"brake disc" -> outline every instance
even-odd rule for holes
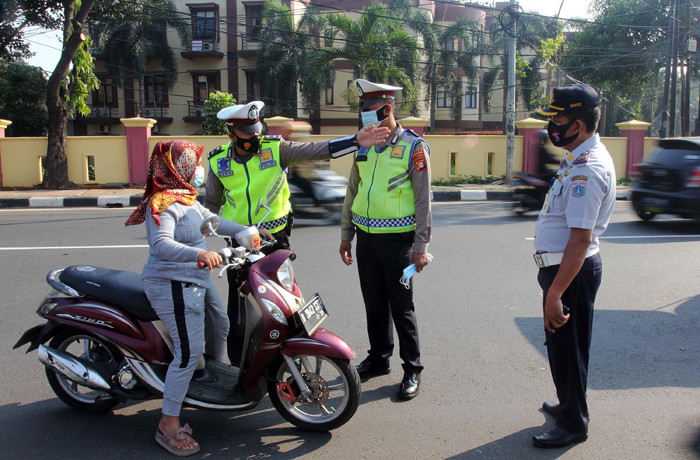
[[[304,373],[302,374],[311,393],[306,400],[301,403],[306,404],[320,405],[325,404],[328,399],[329,389],[327,382],[319,375],[312,373]]]

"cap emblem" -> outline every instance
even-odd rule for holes
[[[254,121],[258,119],[259,117],[259,111],[258,109],[254,104],[250,109],[248,113],[248,119],[252,121]]]

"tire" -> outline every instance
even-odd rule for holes
[[[267,384],[270,398],[275,408],[287,421],[304,430],[318,432],[326,432],[339,427],[346,423],[356,413],[360,400],[360,379],[354,366],[347,360],[322,356],[300,355],[293,358],[312,393],[306,400],[289,401],[285,396],[290,397],[289,390],[297,398],[300,392],[284,360],[280,360],[271,371]],[[278,387],[278,383],[286,387],[288,394],[283,396]]]
[[[655,217],[656,213],[649,211],[645,211],[635,208],[635,211],[638,216],[639,217],[644,221],[649,221]]]
[[[93,362],[115,367],[122,359],[121,354],[108,342],[91,334],[73,329],[68,329],[58,334],[51,340],[49,347]],[[91,413],[102,413],[110,410],[120,402],[107,393],[80,385],[56,373],[48,367],[45,370],[48,382],[56,395],[67,405],[80,411]]]

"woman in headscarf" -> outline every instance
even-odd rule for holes
[[[191,455],[199,451],[199,445],[192,437],[192,431],[188,424],[181,426],[179,415],[184,398],[198,362],[204,351],[205,335],[205,295],[208,302],[222,303],[209,277],[209,272],[223,261],[216,251],[209,251],[200,230],[201,221],[213,214],[196,201],[198,187],[203,183],[204,171],[199,164],[204,147],[188,141],[176,140],[169,142],[160,142],[155,146],[150,159],[146,190],[138,207],[124,225],[146,224],[147,238],[150,248],[149,258],[143,269],[142,278],[145,292],[153,308],[167,329],[173,341],[173,359],[168,368],[165,381],[162,414],[155,437],[158,444],[174,455],[181,456]],[[228,322],[224,314],[217,325],[218,333],[214,334],[218,343],[214,348],[225,351]],[[218,232],[228,235],[234,235],[248,227],[222,218]],[[203,263],[209,270],[198,269],[198,262]],[[270,232],[261,231],[267,238]],[[218,309],[225,311],[221,304]]]

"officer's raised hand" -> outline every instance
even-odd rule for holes
[[[370,147],[377,144],[384,142],[390,133],[390,129],[386,127],[375,127],[374,125],[370,125],[361,129],[357,134],[356,137],[358,145],[362,147]]]

